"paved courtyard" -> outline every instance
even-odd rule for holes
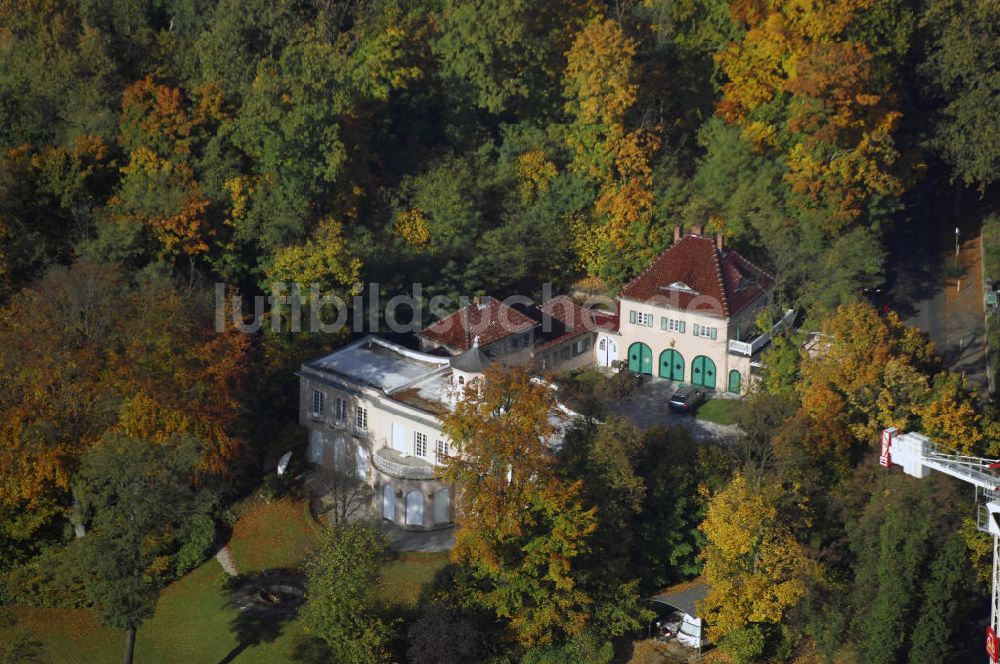
[[[411,531],[405,530],[387,521],[382,521],[381,530],[390,538],[390,550],[396,552],[443,552],[450,551],[454,546],[455,540],[453,527],[444,528],[431,531]]]
[[[703,439],[730,440],[739,434],[736,425],[723,425],[698,419],[690,415],[675,413],[668,408],[668,401],[681,384],[653,377],[644,377],[642,384],[631,394],[617,401],[612,409],[614,414],[628,419],[644,430],[658,425],[667,427],[680,426],[689,430],[698,438]],[[728,398],[720,394],[713,398]]]

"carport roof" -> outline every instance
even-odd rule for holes
[[[698,617],[696,604],[704,599],[707,594],[709,585],[700,577],[689,582],[684,583],[665,589],[661,593],[650,598],[650,599],[668,604],[693,617]]]

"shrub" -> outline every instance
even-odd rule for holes
[[[735,631],[726,636],[719,644],[721,649],[731,656],[737,664],[747,664],[760,660],[763,656],[766,643],[765,634],[759,626],[749,626]]]
[[[177,575],[181,576],[201,564],[206,558],[215,539],[215,524],[211,516],[200,514],[191,519],[186,540],[177,553],[175,561]]]
[[[287,486],[283,479],[273,472],[270,472],[264,479],[258,491],[259,495],[264,502],[269,504],[279,499],[285,495]]]

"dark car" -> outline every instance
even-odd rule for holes
[[[706,397],[705,391],[691,386],[685,386],[678,389],[670,399],[668,405],[672,411],[686,413],[694,413],[699,406],[705,401]]]

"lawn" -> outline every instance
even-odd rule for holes
[[[724,425],[728,425],[735,424],[741,402],[737,399],[711,399],[699,407],[696,413],[696,417],[703,420]]]
[[[248,620],[248,616],[229,606],[226,596],[218,590],[217,581],[223,571],[213,558],[163,590],[153,617],[138,630],[135,661],[145,664],[291,664],[292,652],[301,628],[295,620],[284,624]],[[245,502],[234,511],[240,516],[233,529],[231,548],[240,572],[298,565],[316,541],[319,527],[310,519],[305,502],[286,500],[268,504],[254,498]],[[87,609],[39,609],[15,607],[11,611],[21,628],[27,628],[43,644],[48,661],[55,663],[102,664],[121,660],[125,632],[101,627]],[[401,553],[383,565],[381,581],[376,591],[386,613],[395,616],[413,611],[423,586],[447,563],[448,553]],[[0,641],[6,632],[0,627]]]
[[[280,567],[296,567],[316,544],[319,526],[314,523],[308,513],[308,501],[286,498],[269,504],[255,496],[248,499],[234,509],[238,519],[234,526],[230,546],[239,573],[245,573]]]
[[[212,559],[164,589],[153,617],[139,629],[136,645],[136,661],[151,664],[233,662],[243,664],[290,662],[295,636],[301,632],[297,624],[247,624],[246,617],[228,604],[227,599],[218,589],[217,580],[223,572],[216,560]],[[272,567],[294,567],[301,561],[316,541],[318,529],[309,516],[306,501],[284,500],[269,504],[252,497],[234,510],[239,518],[233,529],[231,545],[240,572],[250,572]],[[79,664],[100,664],[121,659],[124,640],[124,632],[102,628],[87,610],[13,608],[19,626],[29,629],[44,645],[49,661]]]
[[[376,592],[378,598],[389,613],[403,613],[414,609],[425,585],[432,580],[435,574],[447,564],[449,553],[404,552],[399,554],[393,559],[383,564],[380,571],[381,579]]]
[[[296,624],[259,626],[250,631],[240,620],[242,614],[228,605],[226,598],[217,588],[216,579],[222,571],[216,560],[210,560],[163,591],[153,617],[139,629],[136,644],[136,661],[146,664],[201,663],[234,662],[240,664],[265,664],[271,662],[291,662],[292,647],[299,630]],[[18,626],[29,629],[43,644],[48,661],[81,664],[102,664],[121,660],[124,642],[124,632],[100,627],[88,610],[42,609],[14,608],[12,612],[18,620]],[[243,642],[236,634],[245,634]]]

